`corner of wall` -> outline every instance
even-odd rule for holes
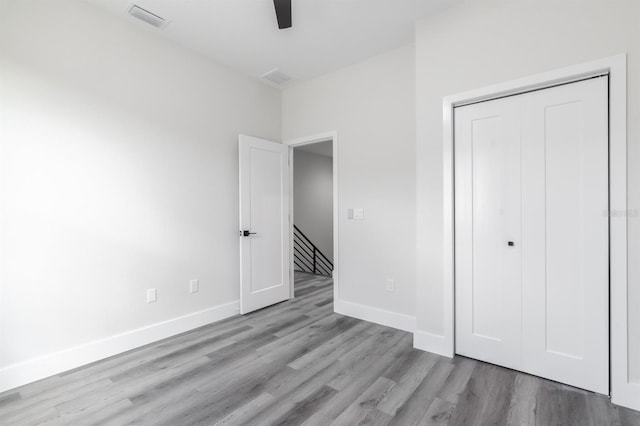
[[[334,310],[336,313],[356,318],[385,326],[394,328],[409,332],[415,332],[416,317],[381,309],[342,300],[336,300],[334,304]]]
[[[416,330],[414,333],[414,348],[433,353],[446,357],[453,358],[454,354],[452,350],[453,345],[450,342],[446,336],[434,334],[424,331]]]

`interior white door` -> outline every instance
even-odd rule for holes
[[[290,297],[289,262],[289,238],[288,149],[285,145],[240,134],[239,138],[240,204],[240,280],[241,284],[240,299],[240,313],[244,314],[285,300]]]
[[[606,78],[597,78],[534,92],[457,108],[455,112],[456,292],[456,352],[596,392],[608,394],[609,349],[608,210],[608,86]]]

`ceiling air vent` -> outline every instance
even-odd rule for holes
[[[277,87],[282,87],[293,78],[291,77],[279,70],[279,69],[275,68],[275,69],[261,75],[259,78],[270,84]]]
[[[159,16],[148,11],[136,5],[132,5],[129,10],[129,14],[153,26],[158,28],[162,28],[167,25],[168,21]]]

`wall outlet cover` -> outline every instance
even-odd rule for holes
[[[395,288],[395,284],[394,279],[390,279],[390,278],[386,280],[386,290],[390,292],[393,292]]]

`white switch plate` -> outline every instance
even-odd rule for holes
[[[364,218],[364,209],[362,208],[353,208],[353,219],[356,220],[363,220]]]
[[[395,288],[395,286],[394,279],[388,278],[386,281],[386,290],[390,292],[393,292]]]
[[[147,303],[153,303],[157,301],[157,292],[156,288],[149,288],[151,289],[147,289]]]
[[[195,293],[199,291],[199,280],[195,279],[191,280],[190,281],[190,285],[189,289],[190,293]]]
[[[348,208],[347,211],[347,219],[353,220],[354,216],[353,208]]]

